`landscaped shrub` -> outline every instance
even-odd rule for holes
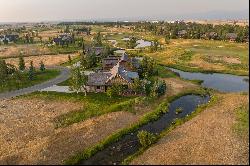
[[[166,87],[167,89],[165,81],[161,80],[156,80],[151,89],[151,91],[150,96],[153,97],[158,97],[164,95],[166,91]]]
[[[138,138],[140,143],[142,146],[143,147],[145,148],[149,146],[154,143],[155,143],[155,142],[157,139],[156,135],[153,134],[146,131],[139,131],[137,135]]]

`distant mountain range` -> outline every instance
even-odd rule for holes
[[[125,20],[129,21],[148,20],[185,20],[189,19],[196,20],[206,20],[204,19],[211,20],[235,20],[244,19],[249,20],[249,9],[245,9],[247,10],[235,11],[212,11],[201,13],[183,14],[168,14],[170,15],[164,14],[160,15],[142,16],[132,17],[114,18],[98,19],[94,19],[97,21],[110,21]]]
[[[51,21],[47,20],[48,21],[43,20],[43,21],[48,22],[54,22],[73,21],[126,21],[133,21],[152,20],[241,20],[239,19],[249,20],[249,9],[244,9],[246,10],[236,11],[212,11],[200,13],[184,14],[164,14],[160,15],[142,16],[131,17],[113,18],[103,18],[83,19],[64,19]],[[0,21],[0,24],[3,24],[3,22],[1,23]]]

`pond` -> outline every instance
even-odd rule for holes
[[[134,48],[142,48],[151,46],[153,44],[149,41],[147,41],[140,39],[142,40],[139,40],[135,43],[139,44]]]
[[[172,68],[166,68],[174,72],[179,74],[181,78],[183,78],[189,80],[201,80],[203,81],[202,86],[207,88],[211,88],[222,92],[241,92],[243,91],[248,92],[249,90],[249,82],[246,80],[250,80],[248,76],[238,76],[229,74],[213,73],[210,74],[206,73],[198,73],[186,72]]]
[[[82,161],[78,164],[87,165],[108,165],[121,164],[124,159],[133,154],[137,152],[141,147],[141,146],[137,137],[138,132],[143,130],[152,133],[156,134],[160,134],[164,130],[168,128],[176,118],[182,118],[186,116],[191,114],[200,105],[205,104],[209,102],[210,98],[209,96],[190,95],[186,95],[179,98],[170,103],[169,108],[169,112],[164,114],[157,120],[149,123],[141,127],[133,132],[129,133],[116,142],[112,144],[108,145],[108,147],[103,150],[98,152],[93,156],[87,160]],[[178,115],[176,112],[177,109],[182,110]]]

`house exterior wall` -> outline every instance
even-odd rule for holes
[[[87,92],[93,92],[98,93],[107,91],[106,90],[106,86],[86,86]]]

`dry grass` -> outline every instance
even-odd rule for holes
[[[188,68],[198,69],[210,71],[222,72],[228,72],[237,74],[248,74],[249,66],[249,53],[248,48],[249,48],[247,44],[236,43],[232,43],[220,41],[198,40],[186,40],[179,39],[175,40],[171,40],[171,44],[165,45],[165,50],[161,50],[154,53],[146,52],[141,55],[147,55],[155,58],[160,63],[166,65],[176,65]]]
[[[45,54],[49,52],[49,49],[45,47],[41,46],[37,44],[31,44],[27,45],[26,44],[22,45],[14,45],[4,46],[0,46],[0,57],[6,58],[8,57],[12,57],[19,56],[22,51],[22,55],[37,55],[38,53],[42,55],[43,54]]]
[[[39,32],[39,36],[41,36],[43,41],[48,41],[50,37],[51,38],[55,37],[61,34],[60,31],[61,30],[47,30],[49,31],[45,31]]]
[[[150,148],[143,154],[133,161],[132,164],[164,164],[168,165],[183,164],[244,164],[249,164],[248,157],[249,159],[249,144],[248,139],[244,140],[240,140],[238,136],[235,135],[232,128],[236,121],[235,109],[248,102],[249,96],[237,94],[218,94],[219,102],[212,107],[205,110],[199,115],[190,121],[177,128],[172,132],[163,138],[154,146]]]
[[[59,65],[63,63],[68,61],[68,55],[72,56],[70,57],[72,58],[77,56],[79,54],[60,54],[56,55],[48,55],[34,56],[24,57],[25,63],[27,68],[32,60],[35,67],[39,67],[41,65],[39,64],[42,60],[46,67],[47,66],[52,66]],[[19,58],[10,58],[6,59],[6,62],[14,65],[18,67]]]
[[[39,99],[20,99],[4,100],[0,101],[0,145],[0,164],[62,164],[64,160],[77,153],[81,152],[85,149],[96,144],[103,139],[122,128],[128,127],[130,125],[137,122],[146,112],[151,111],[150,107],[146,109],[141,110],[135,114],[127,112],[114,112],[97,117],[85,120],[85,121],[68,126],[69,127],[55,129],[53,122],[54,118],[71,111],[78,110],[82,103],[62,101],[55,101]],[[168,85],[171,85],[167,95],[171,96],[180,91],[196,87],[197,86],[175,79],[166,79]]]

